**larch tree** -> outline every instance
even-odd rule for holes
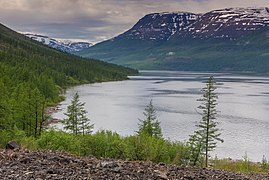
[[[78,123],[79,128],[79,132],[83,134],[83,135],[87,134],[91,134],[94,127],[94,124],[91,124],[90,119],[86,117],[87,111],[84,109],[82,109],[81,112],[79,119],[80,117],[80,121]]]
[[[201,121],[197,124],[198,130],[194,131],[194,135],[190,136],[189,142],[191,149],[191,160],[193,165],[196,165],[199,159],[199,157],[204,156],[205,160],[205,165],[207,168],[208,164],[209,152],[215,149],[217,145],[217,142],[223,142],[223,141],[220,137],[221,134],[219,128],[217,128],[217,126],[218,122],[216,122],[216,118],[217,112],[216,108],[217,104],[217,100],[218,96],[215,92],[216,87],[215,86],[216,83],[213,76],[210,76],[206,83],[206,86],[202,89],[203,95],[201,99],[198,99],[198,101],[201,101],[201,105],[198,108],[202,110],[202,117]]]
[[[76,94],[74,95],[70,105],[67,108],[67,113],[64,114],[68,117],[63,121],[64,127],[64,129],[71,131],[72,133],[76,135],[81,134],[87,134],[91,133],[94,125],[90,123],[90,119],[86,117],[87,111],[84,109],[85,103],[80,102],[78,93],[74,93]]]
[[[145,107],[145,112],[144,110],[143,114],[145,117],[145,119],[143,120],[139,119],[140,123],[138,124],[139,128],[140,129],[136,132],[140,135],[146,135],[157,138],[162,138],[162,133],[160,125],[160,123],[157,119],[156,111],[153,105],[152,100],[151,100],[149,104]]]

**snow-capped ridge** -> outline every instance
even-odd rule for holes
[[[129,39],[147,40],[154,41],[164,41],[169,40],[171,36],[172,36],[177,32],[181,30],[185,27],[194,22],[199,18],[199,15],[193,14],[195,13],[183,12],[173,12],[171,13],[167,12],[163,12],[161,13],[153,13],[146,15],[142,18],[128,31],[120,36],[121,37],[125,37]]]
[[[251,7],[249,8],[228,8],[210,11],[210,12],[202,14],[197,14],[189,12],[167,12],[155,13],[147,14],[142,18],[129,30],[117,37],[122,38],[140,40],[157,41],[167,41],[171,39],[190,38],[194,39],[217,38],[223,38],[232,40],[238,38],[245,36],[254,32],[268,28],[269,31],[269,8],[265,7],[261,8],[255,8]]]
[[[24,35],[32,39],[40,42],[53,48],[66,52],[72,53],[81,51],[90,47],[94,44],[86,42],[75,42],[68,40],[56,40],[58,39],[51,38],[47,36],[36,34],[31,34],[29,33]]]
[[[263,30],[264,29],[268,29],[269,25],[269,8],[227,8],[225,9],[213,10],[203,15],[194,23],[187,29],[185,29],[185,32],[181,32],[180,36],[184,36],[196,38],[225,38],[232,39],[241,37],[250,34],[255,31]]]

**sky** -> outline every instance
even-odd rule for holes
[[[131,28],[136,22],[146,14],[158,12],[181,12],[179,11],[198,13],[204,13],[212,10],[225,8],[228,7],[265,7],[269,6],[269,0],[0,0],[0,23],[1,23],[19,32],[26,33],[32,33],[44,35],[58,39],[78,41],[85,41],[95,43],[112,38]]]

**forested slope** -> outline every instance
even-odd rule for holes
[[[22,129],[29,135],[39,135],[42,125],[46,119],[44,111],[48,104],[57,103],[60,99],[61,90],[69,86],[77,84],[126,79],[128,74],[129,75],[137,72],[133,70],[115,65],[109,64],[101,61],[85,59],[72,55],[55,50],[40,43],[32,40],[0,24],[0,130],[11,129],[15,127]]]

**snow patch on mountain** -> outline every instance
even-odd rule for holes
[[[149,14],[145,16],[141,19],[128,31],[120,36],[120,37],[124,37],[130,39],[146,40],[155,41],[165,41],[169,40],[172,35],[186,27],[190,24],[196,21],[199,17],[200,16],[193,13],[183,12],[173,12],[171,13],[165,12],[163,13],[155,13]]]
[[[190,24],[190,26],[184,28],[184,30],[177,33],[178,37],[190,37],[198,39],[211,38],[227,38],[232,40],[238,38],[251,34],[253,31],[257,31],[261,30],[268,29],[269,25],[269,8],[227,8],[225,9],[215,10],[204,14],[197,19],[194,23]]]
[[[81,51],[90,47],[94,44],[86,42],[78,42],[66,41],[62,41],[46,36],[35,34],[31,34],[27,33],[29,34],[24,34],[28,37],[32,39],[40,42],[53,48],[66,52],[73,53]]]
[[[115,38],[123,38],[136,40],[153,41],[157,42],[164,41],[168,41],[172,39],[190,38],[195,39],[220,38],[233,40],[250,34],[256,31],[269,29],[269,8],[225,8],[227,9],[214,10],[204,14],[198,14],[186,12],[174,12],[154,13],[146,15],[142,18],[129,30]]]

